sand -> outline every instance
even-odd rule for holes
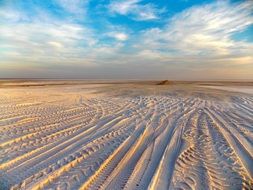
[[[13,85],[0,88],[0,189],[107,189],[111,190],[128,189],[151,189],[155,190],[172,189],[253,189],[253,98],[252,94],[228,92],[214,89],[208,89],[192,85],[182,85],[162,86],[138,84],[90,84],[34,85]]]
[[[216,89],[228,91],[235,92],[240,92],[249,94],[253,95],[253,86],[239,86],[241,87],[235,86],[203,86],[201,87]]]

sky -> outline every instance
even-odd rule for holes
[[[69,79],[73,78],[88,79],[143,79],[147,80],[160,79],[183,80],[253,80],[253,0],[132,0],[0,0],[0,78],[54,78]]]

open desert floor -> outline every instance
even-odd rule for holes
[[[253,102],[252,85],[240,92],[240,85],[226,89],[225,85],[217,87],[194,84],[175,84],[165,85],[125,83],[73,83],[27,82],[9,83],[1,82],[0,87],[0,189],[57,189],[61,190],[90,189],[106,189],[110,190],[129,189],[151,189],[155,190],[172,189],[184,190],[193,189],[203,190],[210,189],[253,189]]]

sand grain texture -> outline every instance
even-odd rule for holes
[[[211,89],[206,90],[200,87],[144,85],[119,85],[113,84],[103,85],[79,85],[39,86],[0,88],[0,189],[108,189],[112,190],[127,189],[160,189],[229,189],[253,189],[253,95],[227,92]]]

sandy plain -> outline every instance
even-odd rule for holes
[[[0,82],[0,189],[107,189],[111,190],[128,189],[152,189],[156,190],[171,189],[253,189],[253,95],[249,93],[226,91],[226,88],[218,89],[200,86],[199,83],[187,83],[164,85],[158,85],[154,82],[136,83],[88,82],[36,81]],[[247,88],[252,90],[252,85],[247,84]],[[236,89],[241,89],[238,83]]]

